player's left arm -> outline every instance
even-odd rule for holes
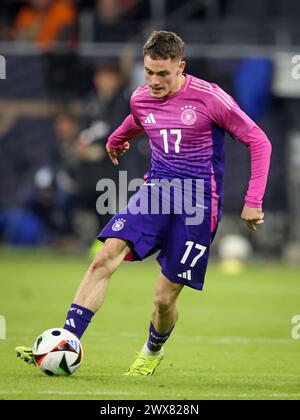
[[[241,110],[236,102],[220,88],[216,87],[217,92],[212,103],[211,110],[211,114],[213,119],[218,125],[222,127],[235,139],[240,141],[246,145],[250,152],[251,164],[251,176],[250,178],[244,206],[241,217],[251,230],[256,230],[256,226],[264,223],[263,200],[266,188],[270,164],[271,153],[272,149],[270,141],[264,132],[256,125],[254,121]]]
[[[245,204],[241,216],[242,220],[244,220],[248,227],[252,230],[256,230],[256,225],[264,224],[264,214],[262,210],[263,198],[265,193],[269,171],[271,154],[272,149],[271,144],[265,133],[258,127],[256,126],[240,139],[238,139],[246,145],[250,152],[251,160],[251,176],[249,182],[248,190],[245,199]]]

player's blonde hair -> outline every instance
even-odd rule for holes
[[[148,55],[152,60],[162,59],[166,60],[170,58],[172,60],[182,60],[184,54],[185,44],[183,40],[179,36],[172,32],[164,31],[154,31],[150,36],[144,46],[143,53],[144,51],[144,56]]]

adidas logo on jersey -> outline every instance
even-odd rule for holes
[[[183,273],[179,274],[178,273],[178,277],[188,280],[189,280],[193,279],[191,277],[191,270],[189,270]]]
[[[151,112],[147,117],[145,121],[145,123],[150,124],[156,124],[156,121],[154,116]]]

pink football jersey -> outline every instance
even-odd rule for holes
[[[218,200],[223,197],[224,153],[224,145],[225,131],[232,135],[232,137],[245,143],[251,152],[251,168],[252,174],[245,202],[254,207],[261,207],[267,179],[270,160],[270,144],[266,136],[248,116],[244,113],[233,99],[217,85],[197,78],[190,75],[185,75],[185,83],[180,90],[166,97],[160,99],[152,97],[149,92],[147,84],[142,85],[133,93],[130,104],[132,113],[116,131],[109,137],[109,147],[114,148],[122,147],[123,143],[144,132],[147,134],[152,152],[151,169],[151,177],[158,179],[164,178],[169,179],[179,178],[204,179],[205,183],[205,192]]]

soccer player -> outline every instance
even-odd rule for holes
[[[122,124],[108,139],[107,151],[114,165],[118,165],[118,158],[128,151],[130,141],[138,135],[145,132],[148,136],[152,152],[151,168],[146,182],[129,202],[127,208],[114,216],[97,237],[104,242],[104,246],[95,258],[83,279],[68,313],[64,328],[81,338],[92,318],[102,305],[111,276],[124,260],[142,260],[159,250],[157,259],[162,269],[155,289],[154,306],[149,332],[149,337],[126,375],[152,375],[164,356],[163,346],[170,336],[178,318],[177,299],[184,286],[202,290],[212,242],[221,219],[223,194],[224,150],[224,135],[226,131],[249,148],[251,159],[251,176],[241,217],[252,231],[264,222],[262,205],[269,169],[271,150],[270,142],[262,130],[242,111],[234,100],[217,85],[197,78],[185,73],[184,46],[182,39],[172,32],[158,31],[152,33],[144,47],[144,64],[146,83],[137,89],[131,97],[131,113]],[[151,194],[158,181],[163,180],[192,180],[190,201],[204,211],[199,223],[188,223],[188,212],[181,208],[182,212],[176,212],[175,192],[168,198],[170,206],[173,210],[170,214],[150,212],[134,213],[133,208]],[[31,348],[17,348],[17,354],[28,362],[32,361]],[[201,189],[203,200],[198,202],[197,188]],[[166,199],[160,191],[159,203]],[[202,179],[200,185],[194,182]]]

